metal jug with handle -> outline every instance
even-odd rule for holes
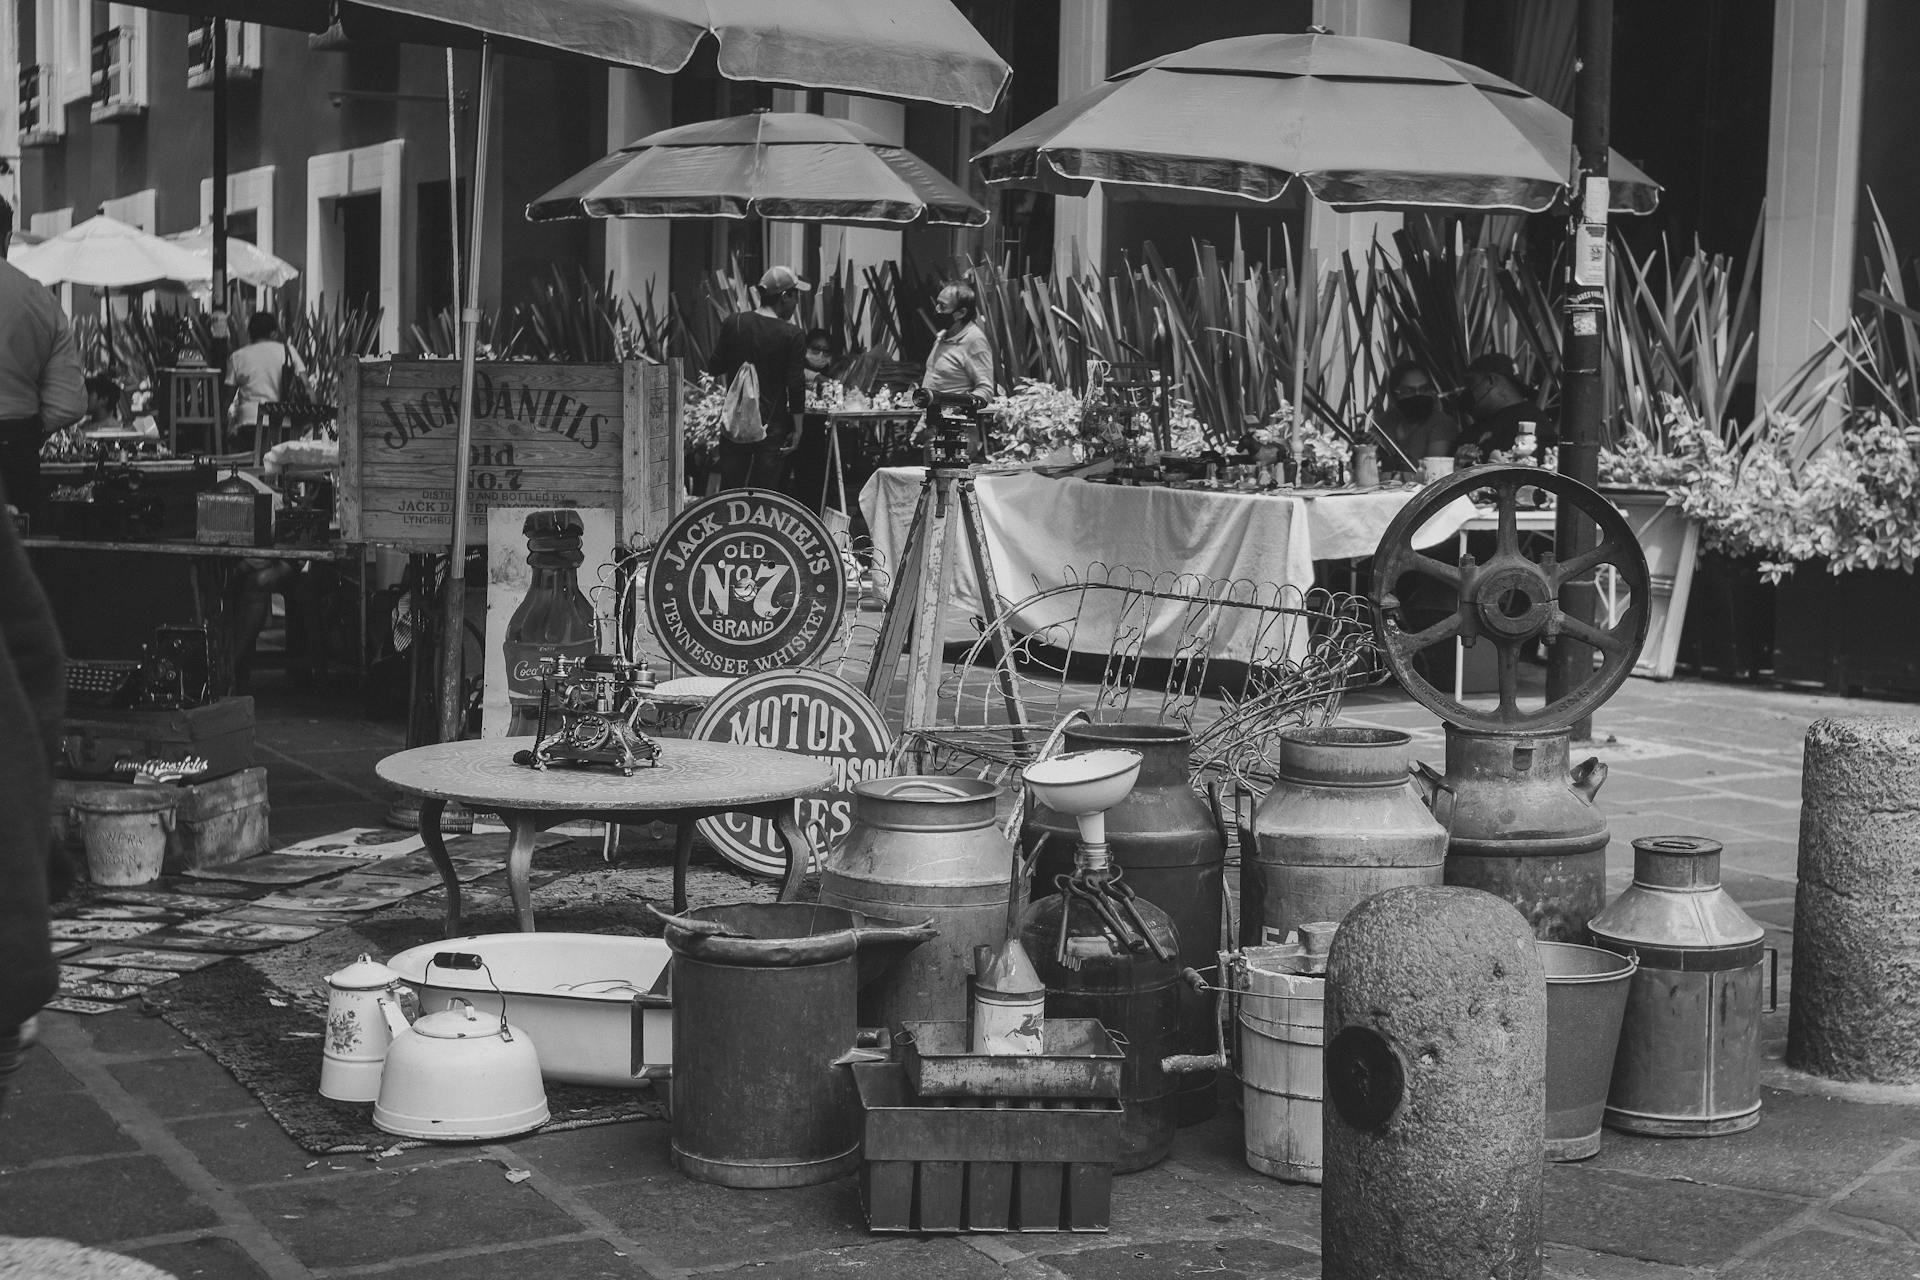
[[[401,993],[413,994],[396,971],[362,953],[356,961],[326,978],[328,993],[324,1054],[319,1091],[321,1096],[338,1101],[373,1102],[379,1095],[383,1071],[393,1036],[390,1024],[379,1006],[383,999],[397,999]]]
[[[377,1004],[394,1038],[372,1117],[375,1127],[395,1135],[436,1140],[479,1140],[511,1136],[539,1127],[550,1118],[536,1049],[529,1036],[510,1027],[503,1015],[480,1012],[467,1000],[455,998],[447,1009],[423,1016],[409,1026],[395,999],[382,997]]]

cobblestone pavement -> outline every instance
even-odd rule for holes
[[[946,1237],[877,1237],[864,1230],[854,1179],[791,1192],[730,1191],[689,1182],[669,1168],[665,1124],[635,1123],[486,1144],[431,1147],[380,1158],[307,1156],[221,1068],[158,1019],[123,1011],[91,1019],[48,1015],[0,1127],[0,1235],[55,1235],[137,1256],[182,1277],[575,1277],[733,1275],[763,1279],[849,1275],[960,1278],[1310,1277],[1319,1275],[1319,1191],[1254,1175],[1240,1157],[1237,1112],[1181,1133],[1169,1161],[1116,1182],[1110,1234]],[[1689,832],[1724,840],[1727,885],[1786,953],[1779,1012],[1768,1017],[1763,1123],[1751,1133],[1718,1139],[1658,1141],[1608,1133],[1595,1160],[1546,1170],[1548,1274],[1611,1280],[1690,1276],[1887,1278],[1920,1276],[1920,1090],[1847,1088],[1792,1075],[1779,1064],[1789,984],[1801,741],[1808,723],[1827,715],[1920,715],[1920,708],[1717,684],[1633,681],[1597,715],[1595,749],[1612,769],[1599,800],[1613,826],[1612,878],[1625,883],[1633,836]],[[276,837],[285,840],[379,820],[388,798],[374,784],[373,762],[400,744],[390,727],[359,722],[322,698],[264,706],[260,751],[270,770]],[[1410,729],[1424,758],[1440,762],[1440,731],[1430,715],[1394,695],[1370,694],[1348,704],[1345,721]]]

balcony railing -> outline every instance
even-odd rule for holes
[[[90,107],[90,120],[97,122],[136,117],[144,113],[147,106],[139,82],[138,52],[134,27],[123,26],[108,29],[93,37]]]
[[[24,147],[58,145],[64,134],[63,112],[55,89],[56,81],[55,68],[47,64],[22,64],[19,71],[19,142]]]
[[[258,24],[229,20],[226,33],[226,76],[229,83],[257,80],[261,61],[261,33]],[[194,89],[211,88],[214,80],[214,20],[207,20],[189,30],[187,42],[188,86]]]

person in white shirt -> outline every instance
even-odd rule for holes
[[[286,371],[290,367],[296,376],[305,376],[304,365],[299,356],[280,336],[277,319],[268,312],[256,312],[248,321],[249,343],[231,356],[227,363],[226,384],[235,389],[232,418],[235,427],[257,428],[261,404],[283,399],[289,389],[284,384]],[[244,442],[251,447],[253,431],[247,430]]]

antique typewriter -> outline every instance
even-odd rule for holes
[[[131,704],[130,685],[141,664],[135,661],[115,660],[71,659],[66,666],[67,702],[73,708],[104,709],[124,707]]]

